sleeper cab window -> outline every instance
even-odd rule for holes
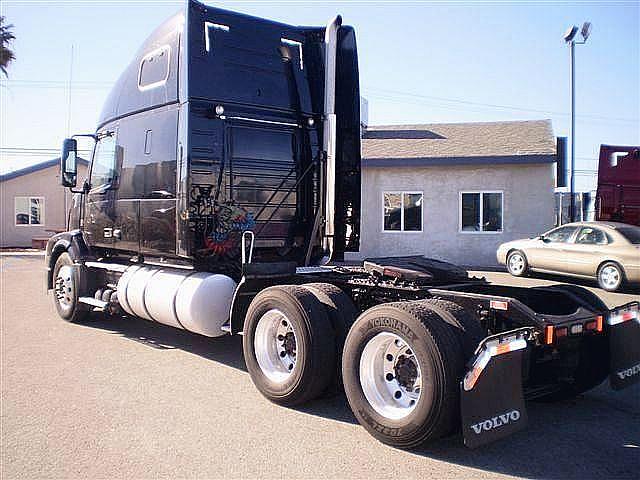
[[[383,231],[413,231],[418,232],[422,231],[423,205],[423,192],[383,192]]]
[[[140,64],[140,68],[138,78],[138,88],[142,91],[152,89],[164,85],[168,79],[170,63],[170,47],[165,45],[145,55]]]
[[[482,232],[502,232],[503,228],[503,192],[462,192],[460,197],[460,231],[465,233]]]
[[[15,197],[15,225],[44,225],[44,197]]]

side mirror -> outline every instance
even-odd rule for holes
[[[62,186],[72,188],[76,186],[77,180],[77,141],[72,138],[66,138],[63,142],[61,154],[60,173]]]

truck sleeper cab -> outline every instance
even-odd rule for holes
[[[88,181],[77,191],[67,231],[50,238],[46,253],[46,281],[59,315],[70,322],[83,321],[92,311],[131,315],[212,337],[242,333],[244,356],[252,381],[264,396],[279,405],[299,405],[342,383],[353,411],[362,425],[380,441],[406,449],[450,433],[462,423],[466,445],[478,446],[522,429],[526,424],[525,396],[571,396],[599,384],[609,373],[616,389],[638,380],[640,324],[637,302],[610,310],[585,289],[565,287],[530,289],[492,286],[453,265],[419,257],[376,259],[353,267],[337,263],[346,251],[359,250],[360,175],[359,83],[355,33],[336,16],[325,28],[295,27],[212,8],[190,0],[182,11],[151,34],[117,84],[106,103],[94,139],[95,147]],[[61,161],[62,185],[76,188],[76,139],[64,141]]]

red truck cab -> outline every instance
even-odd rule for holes
[[[640,146],[623,146],[601,145],[599,161],[597,194],[596,199],[596,220],[617,221],[640,226]]]

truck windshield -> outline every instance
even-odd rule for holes
[[[616,230],[621,234],[631,243],[635,245],[640,245],[640,227],[628,226],[630,227],[622,227]]]

